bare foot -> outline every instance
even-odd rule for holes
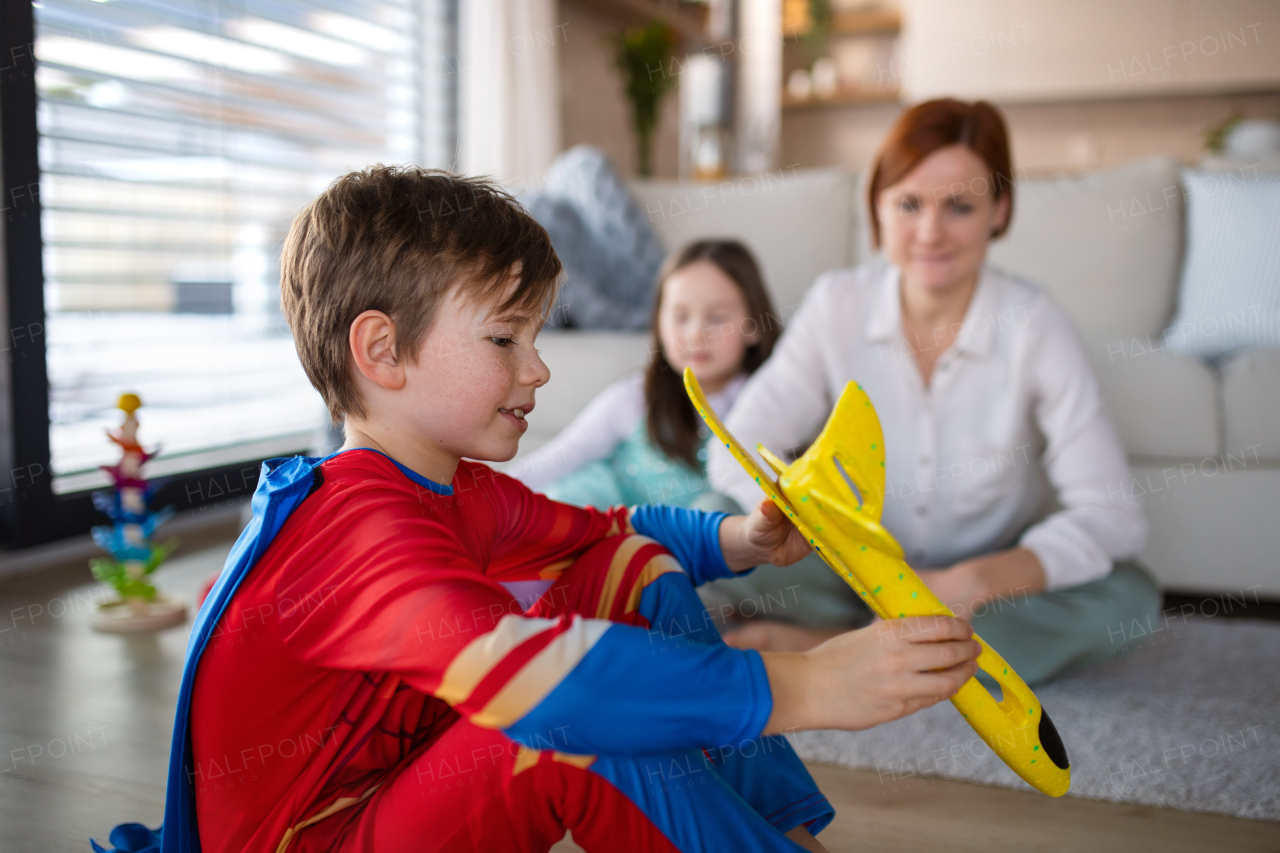
[[[723,635],[724,642],[729,646],[740,649],[754,649],[760,651],[789,652],[802,652],[813,648],[829,639],[845,632],[844,630],[827,630],[811,629],[767,619],[753,619]]]
[[[805,849],[817,853],[827,853],[827,849],[802,825],[790,830],[784,835]]]

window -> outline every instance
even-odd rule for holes
[[[119,457],[103,431],[120,423],[116,402],[123,391],[141,395],[142,443],[161,449],[148,468],[149,477],[184,475],[314,447],[328,417],[300,367],[278,304],[278,251],[293,214],[337,175],[374,163],[414,162],[447,167],[453,148],[452,49],[457,0],[278,0],[234,3],[221,0],[41,0],[28,8],[6,3],[6,50],[20,45],[22,23],[34,37],[35,121],[38,152],[39,260],[7,258],[11,326],[39,314],[30,326],[43,339],[33,352],[11,347],[11,361],[44,351],[40,368],[11,368],[12,465],[41,465],[41,439],[19,433],[43,428],[31,411],[47,393],[46,486],[53,503],[107,484],[98,467]],[[22,183],[24,150],[23,103],[6,81],[4,112],[6,184]],[[9,256],[31,251],[31,240],[10,220],[6,237]],[[29,291],[43,267],[42,303]]]

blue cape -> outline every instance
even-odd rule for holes
[[[193,762],[190,738],[190,704],[197,664],[213,630],[242,581],[276,536],[287,518],[309,493],[314,481],[313,469],[330,457],[291,457],[271,459],[263,463],[258,485],[252,498],[253,516],[230,552],[226,565],[197,615],[189,640],[173,729],[163,825],[153,830],[135,822],[114,827],[108,839],[113,848],[109,851],[91,840],[95,853],[198,853],[201,849],[196,817]]]

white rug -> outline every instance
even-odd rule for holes
[[[1245,619],[1175,618],[1143,636],[1133,637],[1127,654],[1035,689],[1062,737],[1071,763],[1071,796],[1148,805],[1258,819],[1280,820],[1280,623]],[[991,752],[947,701],[909,717],[862,732],[807,731],[791,738],[804,759],[878,771],[884,786],[908,784],[927,774],[1031,790]]]

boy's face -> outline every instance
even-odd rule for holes
[[[514,456],[527,425],[524,418],[534,406],[534,390],[548,381],[551,375],[533,345],[540,326],[540,318],[519,313],[508,314],[467,300],[457,287],[441,307],[420,348],[416,364],[407,364],[400,422],[410,425],[416,440],[431,442],[432,448],[458,458],[505,462]],[[504,296],[518,286],[517,279],[510,284]]]

